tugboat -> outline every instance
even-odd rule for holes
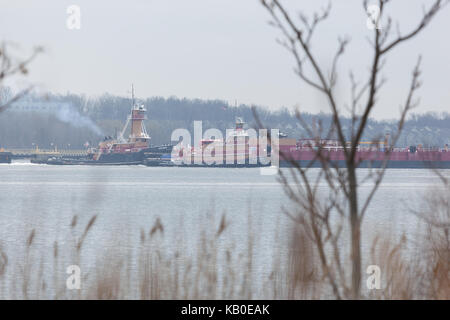
[[[235,128],[227,131],[226,138],[201,139],[198,147],[179,145],[173,146],[160,155],[153,157],[148,157],[143,163],[148,166],[172,166],[195,167],[257,167],[270,166],[270,162],[265,164],[257,160],[258,152],[259,148],[264,146],[259,146],[257,137],[249,135],[248,130],[244,129],[245,123],[242,118],[237,117],[235,123]],[[271,146],[264,147],[268,155],[270,155]],[[188,161],[182,157],[187,154]],[[212,158],[218,156],[218,162]],[[211,156],[209,159],[208,151]],[[172,148],[174,152],[171,154]],[[211,151],[207,150],[209,147]]]
[[[132,104],[131,113],[128,117],[125,125],[116,140],[109,136],[105,137],[99,144],[97,148],[89,148],[87,154],[87,158],[80,158],[56,157],[48,159],[47,164],[62,165],[126,165],[141,164],[145,157],[145,152],[151,152],[150,143],[151,139],[146,130],[144,123],[146,119],[146,108],[142,105],[135,103],[133,86],[132,89]],[[128,139],[123,138],[125,133],[129,125],[131,121],[131,130]]]

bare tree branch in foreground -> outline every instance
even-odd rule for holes
[[[28,66],[36,57],[43,49],[39,47],[34,49],[31,55],[27,58],[21,61],[15,61],[10,55],[8,51],[8,47],[6,43],[3,43],[0,47],[0,89],[3,89],[3,83],[6,78],[15,76],[16,75],[28,75]],[[10,96],[5,94],[1,97],[0,102],[0,113],[4,111],[14,103],[28,93],[32,89],[29,87],[17,93]]]
[[[273,25],[281,31],[283,38],[280,42],[294,57],[296,64],[296,73],[302,81],[325,96],[333,121],[326,129],[322,124],[306,123],[297,109],[296,115],[301,125],[310,138],[316,141],[315,159],[305,166],[301,166],[298,162],[290,159],[280,151],[280,157],[291,162],[290,175],[280,171],[280,179],[284,186],[286,192],[296,205],[297,212],[286,212],[293,220],[305,226],[308,235],[314,243],[319,257],[324,278],[328,280],[336,299],[346,298],[361,299],[361,227],[364,216],[383,178],[392,150],[400,135],[408,112],[419,104],[414,95],[420,86],[420,55],[413,71],[408,93],[401,110],[396,132],[392,136],[390,143],[385,146],[385,155],[380,169],[369,169],[367,176],[358,181],[356,170],[362,161],[357,152],[369,119],[376,105],[381,89],[386,81],[381,74],[387,55],[401,44],[413,38],[426,28],[440,10],[449,2],[437,0],[426,10],[415,28],[404,34],[392,35],[392,19],[386,11],[389,0],[378,0],[379,13],[378,21],[372,20],[374,27],[382,22],[382,28],[374,28],[371,43],[373,55],[366,79],[360,82],[356,81],[354,75],[350,71],[351,93],[350,103],[342,106],[338,105],[335,86],[338,80],[338,64],[349,44],[349,38],[339,38],[337,50],[332,59],[331,67],[327,68],[322,66],[312,49],[312,44],[317,27],[330,16],[331,5],[309,18],[302,13],[298,22],[294,20],[293,16],[279,0],[260,0],[271,16]],[[321,140],[336,138],[345,157],[346,169],[341,169],[336,162],[331,159],[332,151],[321,144]],[[339,248],[338,243],[343,228],[348,228],[350,235],[350,252],[344,255]],[[346,115],[342,109],[349,110],[351,118],[351,129],[348,135],[340,120]],[[371,181],[371,189],[365,199],[361,199],[359,190],[360,184]],[[309,174],[309,170],[315,161],[320,161],[321,167],[319,174],[314,178]],[[319,183],[325,180],[329,188],[328,195],[319,190]],[[344,257],[349,257],[351,268],[350,274],[346,273]],[[262,126],[257,114],[253,111],[258,123]],[[367,1],[363,1],[364,10],[367,10]]]

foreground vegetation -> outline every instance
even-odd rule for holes
[[[0,299],[314,299],[333,298],[332,290],[320,266],[314,243],[300,225],[291,228],[287,248],[274,241],[275,254],[269,274],[261,275],[255,257],[261,252],[255,252],[255,243],[263,234],[249,230],[246,243],[238,249],[235,242],[227,236],[231,222],[223,215],[219,222],[209,218],[198,231],[187,236],[197,238],[196,248],[185,248],[183,239],[167,239],[164,223],[159,217],[150,228],[141,230],[139,243],[129,246],[113,239],[107,247],[94,254],[95,264],[88,272],[84,272],[84,254],[93,244],[90,234],[96,232],[97,223],[95,215],[86,224],[81,224],[79,216],[74,216],[70,224],[70,231],[64,243],[55,242],[50,254],[46,247],[36,240],[38,236],[48,237],[33,228],[26,239],[24,255],[7,256],[5,248],[12,242],[2,242],[0,248]],[[381,268],[381,290],[363,290],[363,299],[450,299],[450,241],[449,236],[450,214],[447,190],[430,192],[420,211],[421,225],[416,234],[403,236],[399,238],[387,233],[376,236],[364,258]],[[71,264],[80,265],[83,271],[80,290],[68,290],[66,286],[66,267]],[[176,249],[168,248],[165,240],[177,241]]]

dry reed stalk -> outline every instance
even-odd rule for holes
[[[256,266],[253,257],[256,246],[255,241],[262,236],[261,231],[255,230],[252,219],[248,220],[247,242],[241,252],[228,235],[230,222],[224,214],[216,225],[213,215],[200,227],[197,246],[193,251],[182,248],[183,238],[173,253],[166,247],[165,225],[159,217],[147,231],[143,229],[136,235],[139,245],[134,254],[130,254],[131,246],[125,246],[127,251],[122,252],[120,242],[98,255],[96,270],[83,273],[83,288],[78,293],[69,292],[65,287],[65,277],[58,277],[58,270],[71,262],[81,263],[81,253],[89,242],[87,235],[95,228],[96,215],[91,218],[82,232],[79,241],[67,242],[68,247],[61,246],[56,240],[53,244],[53,288],[48,287],[49,278],[45,276],[45,257],[35,255],[43,252],[36,240],[37,231],[33,228],[26,238],[24,264],[19,268],[6,268],[10,263],[4,250],[0,250],[0,280],[4,291],[4,279],[14,279],[14,285],[1,294],[3,298],[98,299],[251,299],[255,298],[276,299],[320,299],[332,296],[332,292],[321,270],[314,243],[299,223],[292,225],[290,240],[287,248],[281,246],[276,249],[271,274],[266,278],[258,279],[258,283],[262,281],[264,292],[255,291],[255,279],[252,275]],[[370,292],[367,298],[378,299],[449,299],[449,258],[448,232],[445,228],[436,230],[436,224],[427,220],[425,224],[427,233],[417,235],[415,242],[424,245],[416,248],[415,256],[411,257],[406,249],[407,238],[403,238],[397,243],[389,234],[380,234],[373,243],[370,255],[371,261],[381,267],[383,274],[383,290]],[[70,232],[76,237],[77,217],[70,224]],[[36,273],[32,265],[36,260],[39,266]],[[21,269],[20,275],[12,273],[7,273]],[[189,233],[189,238],[195,237],[195,233]],[[279,243],[281,239],[275,239],[274,243]],[[137,269],[130,269],[136,263]]]

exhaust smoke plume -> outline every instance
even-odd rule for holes
[[[95,133],[100,136],[104,134],[102,131],[94,121],[87,116],[83,115],[70,104],[62,104],[57,110],[55,114],[58,119],[64,122],[72,125],[79,128],[82,127],[86,127]]]

